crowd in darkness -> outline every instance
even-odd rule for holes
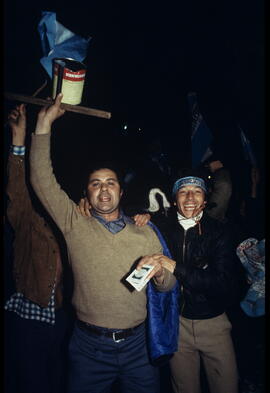
[[[61,233],[40,203],[30,185],[27,160],[25,161],[26,118],[25,108],[21,105],[11,112],[9,118],[9,126],[12,142],[12,147],[7,166],[7,186],[5,198],[6,203],[4,217],[5,255],[5,352],[5,393],[31,393],[21,387],[30,385],[34,392],[57,393],[65,393],[68,372],[67,355],[68,345],[74,326],[75,316],[71,301],[73,286],[73,277],[68,261],[66,246]],[[264,355],[265,321],[264,310],[248,312],[243,303],[253,283],[246,266],[242,261],[239,246],[249,239],[253,239],[252,245],[256,246],[265,239],[264,188],[264,176],[263,171],[247,162],[240,177],[238,172],[230,165],[229,157],[220,149],[216,149],[196,170],[207,186],[207,201],[204,212],[230,230],[233,241],[237,293],[226,311],[232,326],[232,337],[235,350],[239,379],[239,393],[253,392],[263,393],[265,388],[264,382],[265,359]],[[160,141],[156,139],[152,143],[144,157],[123,173],[123,188],[122,207],[125,214],[130,217],[139,214],[149,214],[152,222],[162,231],[164,219],[169,220],[175,211],[172,187],[176,180],[185,177],[188,172],[187,168],[178,168],[163,149]],[[172,393],[168,363],[160,367],[161,379],[161,393]],[[208,393],[207,379],[203,366],[201,372],[201,385],[203,393]],[[50,362],[48,385],[52,380],[52,386],[45,386],[47,366]],[[117,380],[112,388],[112,392],[119,393],[119,388]],[[19,340],[23,333],[25,342]],[[255,308],[258,300],[253,298]],[[18,129],[24,130],[20,136]],[[19,377],[14,379],[14,373]],[[52,346],[54,351],[50,353]]]
[[[65,45],[66,32],[54,49],[49,47],[66,28],[77,35],[91,39],[83,61],[87,69],[81,105],[111,111],[111,120],[69,112],[62,113],[59,102],[47,107],[5,100],[4,151],[4,268],[4,393],[257,393],[266,392],[265,243],[266,207],[265,196],[266,184],[264,162],[264,9],[262,1],[174,2],[165,3],[138,1],[120,8],[99,1],[77,2],[70,7],[64,2],[6,0],[4,11],[6,91],[30,96],[39,90],[38,98],[51,96],[52,84],[40,60]],[[197,167],[192,167],[192,143],[190,135],[199,116],[187,99],[191,92],[196,92],[202,117],[212,134],[211,151]],[[145,260],[154,265],[150,282],[139,293],[123,285],[125,275]],[[44,12],[55,12],[57,37],[51,32],[39,37],[38,25]],[[245,155],[240,136],[242,127],[251,142],[255,157]],[[153,337],[160,341],[160,349],[171,338],[169,349],[153,360]],[[114,204],[115,211],[105,213],[100,206]],[[77,58],[68,49],[57,57]],[[155,315],[159,330],[152,323],[154,307],[160,313]],[[174,340],[179,327],[179,340],[177,349]]]

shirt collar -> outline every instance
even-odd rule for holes
[[[93,209],[91,212],[93,216],[94,217],[107,229],[112,233],[117,233],[123,229],[126,225],[127,224],[133,223],[132,219],[128,217],[124,214],[122,210],[119,211],[119,216],[116,220],[110,221],[105,220],[102,216],[97,214]]]
[[[194,226],[199,222],[203,215],[203,211],[201,211],[197,216],[189,218],[187,218],[179,213],[180,212],[177,212],[177,216],[179,224],[186,230]]]

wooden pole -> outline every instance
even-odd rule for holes
[[[47,84],[47,80],[45,79],[44,83],[34,92],[32,96],[34,97],[38,95],[40,92],[41,91],[45,88]],[[9,120],[7,120],[4,125],[4,127],[8,126],[9,122]]]
[[[32,96],[35,97],[45,88],[47,84],[47,80],[45,79],[44,83],[34,92]]]
[[[109,119],[111,118],[111,113],[97,109],[85,107],[77,105],[73,105],[62,103],[61,108],[66,110],[69,111],[83,114],[102,118]],[[41,106],[53,104],[55,102],[52,100],[47,100],[38,98],[31,96],[27,96],[13,93],[5,92],[4,95],[5,98],[12,101],[17,101],[25,103],[28,103]]]

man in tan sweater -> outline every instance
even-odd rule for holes
[[[171,289],[175,285],[176,279],[168,270],[163,268],[162,246],[153,230],[149,226],[138,227],[122,213],[119,207],[122,191],[117,174],[112,168],[100,167],[89,173],[87,197],[92,207],[92,217],[85,217],[78,213],[76,205],[61,188],[54,176],[50,158],[50,134],[52,122],[65,113],[60,107],[62,95],[58,94],[54,105],[42,108],[39,114],[35,133],[32,137],[31,158],[31,178],[32,184],[41,201],[63,233],[66,241],[74,278],[74,291],[72,301],[78,318],[69,347],[70,360],[69,393],[89,392],[94,393],[109,392],[113,382],[118,378],[123,393],[155,393],[159,391],[157,370],[149,364],[146,346],[144,322],[146,318],[146,295],[145,288],[140,291],[130,291],[125,284],[124,277],[136,267],[140,269],[144,264],[154,265],[151,275],[158,290],[163,291]]]

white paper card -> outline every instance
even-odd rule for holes
[[[154,265],[143,265],[141,269],[142,270],[139,270],[135,269],[126,279],[137,291],[141,291],[141,290],[147,283],[147,282],[151,279],[145,276],[148,276],[150,272],[154,269]]]

